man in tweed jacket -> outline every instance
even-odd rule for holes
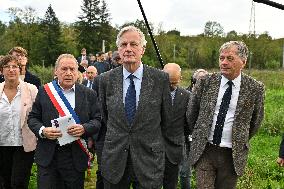
[[[193,139],[190,152],[190,164],[195,166],[197,177],[197,188],[215,189],[226,188],[231,189],[236,187],[238,177],[243,174],[247,160],[249,148],[249,141],[257,131],[261,124],[264,112],[264,85],[241,72],[247,62],[248,50],[245,44],[239,41],[231,41],[222,45],[220,49],[219,64],[221,73],[216,73],[210,74],[198,82],[195,90],[190,98],[187,113],[187,117],[192,134]],[[226,113],[221,133],[221,142],[218,143],[214,142],[217,135],[215,131],[216,123],[219,116],[219,109],[221,105],[223,96],[228,86],[228,81],[232,81],[232,91],[228,109]]]

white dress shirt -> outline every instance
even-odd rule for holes
[[[19,86],[18,86],[16,95],[10,103],[6,95],[3,90],[2,97],[0,100],[0,146],[22,146],[23,144],[23,140],[21,130],[21,94]]]
[[[75,108],[75,83],[72,88],[68,90],[64,90],[59,84],[61,90],[73,109]],[[43,133],[42,135],[43,130],[45,127],[46,126],[42,126],[39,131],[39,137],[40,135],[43,139],[44,138]]]
[[[232,148],[232,128],[234,120],[234,117],[237,105],[239,94],[241,82],[241,73],[238,77],[231,81],[233,82],[232,89],[232,93],[230,102],[228,110],[225,119],[222,135],[220,146],[221,147],[225,147]],[[222,98],[225,92],[229,85],[227,83],[229,80],[223,76],[222,75],[217,101],[217,103],[215,107],[212,125],[209,137],[209,142],[212,143],[213,139],[214,131],[217,118],[222,100]]]

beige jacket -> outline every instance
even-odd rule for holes
[[[34,85],[27,83],[21,80],[20,81],[20,85],[19,83],[21,94],[21,126],[22,130],[23,144],[24,150],[25,152],[29,152],[35,150],[37,141],[36,137],[33,132],[29,129],[27,122],[29,112],[31,111],[32,105],[35,100],[38,90]],[[2,98],[5,82],[1,82],[3,83],[0,83],[0,99]]]

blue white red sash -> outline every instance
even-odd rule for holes
[[[66,98],[59,86],[58,87],[57,81],[53,80],[53,81],[44,85],[44,88],[50,99],[52,103],[58,112],[61,117],[68,115],[72,115],[73,119],[75,120],[76,124],[80,124],[80,120],[78,116],[74,110],[71,106],[69,102]],[[82,150],[87,154],[88,158],[88,165],[90,165],[90,161],[92,157],[91,158],[91,153],[88,151],[87,146],[85,140],[81,139],[79,139],[75,142],[77,142]]]

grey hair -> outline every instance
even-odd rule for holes
[[[204,73],[205,75],[209,73],[204,69],[198,69],[193,73],[192,77],[195,79],[199,79],[199,75],[200,73]]]
[[[71,54],[61,54],[57,59],[55,63],[55,71],[57,69],[61,60],[61,59],[66,58],[74,59],[74,60],[76,63],[78,69],[78,63],[75,57]]]
[[[220,53],[225,49],[226,49],[230,48],[234,46],[237,47],[237,55],[241,58],[245,60],[247,60],[249,52],[248,49],[247,45],[244,42],[240,41],[230,41],[225,43],[220,47],[219,52]]]
[[[147,41],[146,41],[144,33],[138,28],[134,26],[130,25],[131,26],[127,26],[121,29],[118,34],[117,36],[116,43],[117,47],[119,47],[120,43],[121,37],[124,33],[129,31],[133,31],[138,33],[140,37],[140,42],[144,48],[145,46],[146,48]]]

